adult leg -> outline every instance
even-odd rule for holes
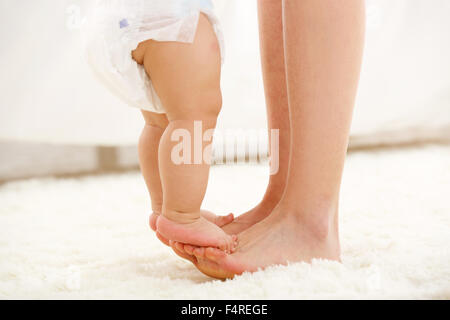
[[[364,34],[364,0],[349,0],[342,3],[330,0],[303,0],[301,1],[283,1],[283,9],[286,62],[291,123],[291,150],[289,175],[285,193],[278,206],[270,216],[241,234],[239,247],[235,254],[226,257],[219,251],[212,249],[196,248],[193,253],[199,258],[205,257],[216,262],[218,269],[212,271],[209,265],[205,271],[213,276],[228,277],[247,271],[255,271],[270,265],[301,261],[308,262],[315,258],[340,260],[340,253],[338,227],[338,210],[341,179],[348,142],[349,132],[359,76],[362,57]]]
[[[260,34],[260,41],[262,65],[269,130],[279,130],[279,141],[270,141],[270,143],[279,143],[279,156],[278,171],[270,176],[269,183],[265,194],[261,202],[253,209],[235,219],[235,221],[223,228],[227,233],[233,234],[237,234],[241,232],[267,217],[278,204],[282,197],[286,184],[289,161],[290,136],[289,127],[289,113],[284,52],[282,10],[282,0],[258,0],[258,10]]]

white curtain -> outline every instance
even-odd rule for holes
[[[82,58],[83,43],[79,28],[93,4],[93,0],[0,0],[0,38],[2,47],[0,51],[0,139],[72,144],[130,145],[136,143],[142,124],[139,112],[125,106],[96,81]],[[394,137],[400,135],[407,140],[417,140],[424,136],[448,134],[450,124],[450,0],[367,0],[368,27],[366,51],[352,134],[361,143]],[[217,7],[223,24],[227,48],[227,55],[223,73],[224,107],[219,124],[219,128],[261,129],[266,127],[264,99],[260,70],[256,8],[256,0],[217,0]]]

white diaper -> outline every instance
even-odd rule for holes
[[[193,43],[196,33],[200,11],[208,17],[214,28],[221,48],[222,62],[224,57],[224,43],[218,20],[215,14],[212,0],[98,0],[93,13],[89,18],[83,33],[86,39],[86,57],[89,64],[99,79],[104,84],[117,96],[133,107],[157,113],[165,113],[164,108],[152,84],[143,67],[135,62],[131,56],[131,52],[137,47],[140,42],[151,39],[158,41],[174,41],[188,43]]]

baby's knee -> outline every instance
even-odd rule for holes
[[[207,126],[211,128],[215,126],[218,117],[221,111],[222,105],[222,96],[220,88],[206,88],[200,89],[190,90],[185,94],[182,94],[172,97],[173,101],[166,105],[168,120],[173,121],[186,120],[190,121],[195,120],[204,122]]]
[[[203,90],[194,100],[187,109],[185,116],[188,119],[192,119],[204,121],[208,126],[213,127],[216,125],[217,120],[222,108],[222,95],[220,89],[214,90]]]
[[[216,89],[218,90],[213,90],[205,91],[202,95],[200,99],[199,104],[203,106],[198,113],[201,113],[203,117],[217,120],[222,108],[223,101],[222,96],[220,89]]]

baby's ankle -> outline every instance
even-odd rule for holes
[[[153,213],[159,216],[162,215],[162,209],[160,208],[152,208]]]
[[[163,209],[162,212],[163,217],[173,222],[181,224],[189,224],[193,223],[197,221],[201,218],[201,214],[200,211],[196,212],[182,212],[174,210],[167,209]]]
[[[162,204],[152,204],[152,209],[153,213],[157,215],[161,215],[162,213]]]

